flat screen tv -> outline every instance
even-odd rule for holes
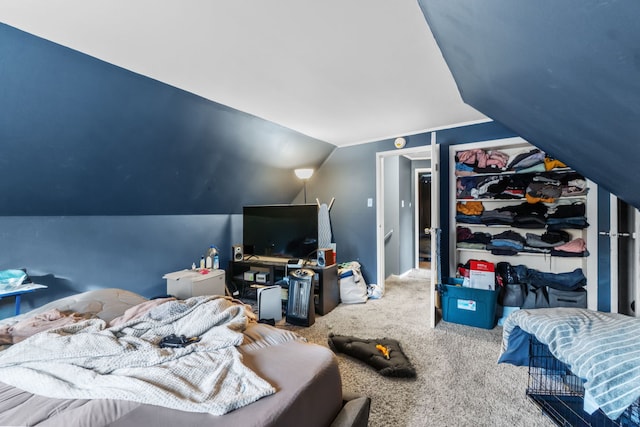
[[[305,259],[315,254],[318,248],[318,206],[311,204],[304,204],[300,205],[273,205],[247,206],[243,207],[243,241],[245,254],[250,255]]]

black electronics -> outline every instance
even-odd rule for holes
[[[306,259],[318,249],[318,207],[314,204],[302,204],[300,205],[273,205],[247,206],[243,207],[243,233],[244,255],[251,255],[275,257],[279,257],[287,259],[296,258]]]
[[[303,263],[301,259],[295,258],[293,259],[289,259],[287,262],[287,268],[293,268],[293,269],[297,268],[301,268]]]
[[[313,283],[314,271],[307,269],[299,269],[292,272],[289,277],[289,282],[288,297],[286,319],[287,323],[302,326],[310,326],[314,324],[315,320],[315,312]]]
[[[184,347],[192,343],[199,342],[201,337],[192,337],[188,338],[184,335],[178,336],[172,334],[167,336],[163,337],[159,344],[160,348],[175,348]]]
[[[234,261],[242,261],[244,256],[243,253],[243,246],[241,245],[233,245],[232,250],[232,257]]]

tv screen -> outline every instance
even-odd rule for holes
[[[302,205],[275,205],[247,206],[243,207],[243,241],[245,254],[252,255],[288,258],[309,258],[318,248],[318,206],[311,204]]]

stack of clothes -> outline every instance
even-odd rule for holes
[[[541,202],[554,203],[561,197],[582,196],[588,192],[586,179],[577,173],[558,173],[548,172],[543,174],[524,174],[465,176],[458,178],[456,182],[456,199],[525,199],[531,203]]]
[[[494,255],[507,256],[516,255],[521,252],[549,254],[553,256],[568,257],[585,257],[589,255],[585,241],[582,237],[572,239],[571,235],[563,230],[551,230],[541,234],[527,233],[525,237],[515,231],[509,230],[493,235],[483,232],[474,232],[467,227],[457,226],[457,248],[488,250]]]
[[[492,237],[490,233],[478,232],[472,232],[468,227],[458,226],[457,229],[457,248],[475,249],[486,250],[486,245],[491,242]]]
[[[456,205],[456,223],[479,224],[488,226],[499,225],[505,225],[518,228],[558,230],[569,229],[583,229],[589,226],[585,214],[585,205],[582,201],[569,204],[550,204],[541,202],[531,203],[526,202],[516,205],[505,206],[487,211],[481,201],[472,201],[462,202],[458,201]]]
[[[550,230],[573,229],[583,229],[589,226],[589,225],[586,219],[586,208],[584,202],[576,202],[569,204],[561,204],[554,206],[547,216],[547,225]]]
[[[484,207],[481,201],[469,201],[467,202],[458,202],[456,205],[456,222],[462,223],[477,224],[481,224],[481,216],[484,211]]]
[[[492,255],[497,255],[506,256],[515,255],[524,249],[525,242],[525,238],[518,233],[510,230],[508,230],[493,236],[489,244],[486,245],[486,249],[491,251]]]
[[[546,224],[547,207],[542,203],[529,203],[525,202],[518,205],[507,206],[495,209],[497,211],[501,213],[509,213],[512,217],[511,225],[520,228],[545,228]]]
[[[456,165],[456,175],[461,176],[466,176],[481,173],[498,173],[508,171],[513,171],[521,173],[544,172],[559,168],[566,168],[567,166],[562,162],[551,157],[539,149],[534,148],[517,154],[512,158],[503,151],[497,150],[471,149],[457,152],[455,157]]]
[[[509,157],[507,154],[498,150],[492,151],[488,151],[481,149],[472,149],[470,150],[461,151],[456,154],[456,174],[461,175],[480,173],[486,173],[501,172],[505,170]]]

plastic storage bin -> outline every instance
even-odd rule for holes
[[[498,291],[480,289],[458,286],[444,285],[442,293],[442,312],[444,321],[482,328],[489,329],[493,329],[496,324],[496,304]]]

